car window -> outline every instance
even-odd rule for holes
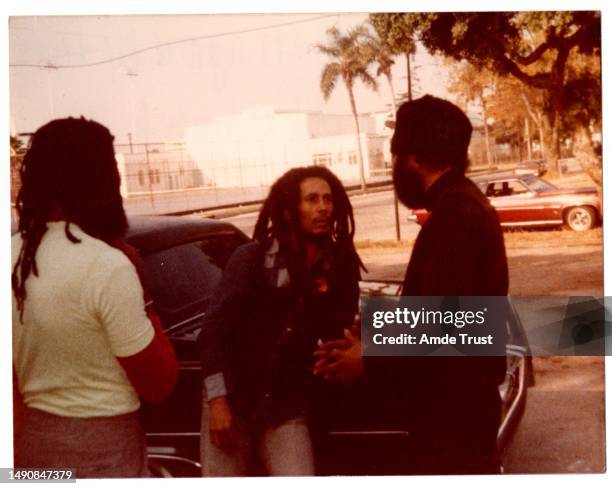
[[[546,181],[534,176],[532,176],[524,179],[525,182],[529,187],[532,191],[539,193],[558,189],[554,185]]]
[[[488,184],[486,192],[486,197],[507,197],[511,196],[518,195],[528,192],[529,190],[523,183],[518,180],[506,180],[504,181],[492,182]]]
[[[243,241],[239,235],[221,235],[182,244],[152,253],[143,257],[145,286],[154,300],[156,309],[166,328],[186,320],[204,311],[210,297],[221,277],[223,269],[232,253]]]

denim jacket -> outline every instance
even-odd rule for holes
[[[245,418],[258,418],[271,423],[278,423],[295,416],[307,413],[311,394],[313,357],[317,341],[341,337],[343,329],[351,325],[358,308],[359,290],[359,269],[356,257],[341,255],[333,244],[301,278],[290,277],[287,256],[276,239],[267,249],[255,242],[246,244],[237,249],[229,260],[220,283],[213,297],[198,339],[198,343],[203,375],[209,399],[225,394],[234,412]]]

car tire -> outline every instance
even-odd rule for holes
[[[565,214],[565,223],[572,231],[582,232],[594,228],[596,221],[596,216],[595,212],[591,207],[585,206],[576,206],[578,207],[573,207],[567,210]]]

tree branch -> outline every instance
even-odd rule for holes
[[[572,34],[568,37],[558,37],[551,26],[546,41],[538,46],[531,54],[524,56],[514,53],[508,56],[512,59],[512,61],[523,66],[528,66],[538,61],[543,56],[545,52],[551,49],[555,49],[559,50],[563,48],[569,49],[578,44],[585,33],[585,29],[581,26]],[[505,49],[506,51],[510,53],[510,49]]]
[[[549,39],[547,41],[541,44],[530,54],[526,56],[523,56],[516,54],[512,56],[512,60],[517,63],[523,66],[528,66],[536,62],[543,56],[546,51],[555,47],[555,43],[551,43]]]
[[[524,91],[525,90],[521,90],[521,98],[523,102],[525,108],[529,116],[537,126],[539,124],[541,123],[536,116],[530,103]]]
[[[548,90],[553,88],[555,86],[550,73],[542,74],[530,75],[522,71],[515,62],[510,59],[505,53],[501,58],[500,61],[503,67],[511,74],[520,80],[529,85],[534,87]]]

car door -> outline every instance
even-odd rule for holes
[[[246,237],[237,233],[220,233],[177,244],[143,256],[145,286],[152,296],[166,333],[172,343],[179,360],[179,379],[173,394],[160,404],[142,403],[141,420],[146,433],[150,453],[173,457],[180,456],[190,460],[199,460],[199,431],[201,411],[201,369],[195,341],[199,332],[209,300],[221,278],[222,272],[230,256],[237,247],[245,242]]]
[[[487,196],[497,212],[502,225],[516,225],[533,221],[536,217],[533,211],[534,205],[534,201],[537,197],[536,193],[532,191],[519,179],[513,178],[497,180],[488,183],[486,191]]]

